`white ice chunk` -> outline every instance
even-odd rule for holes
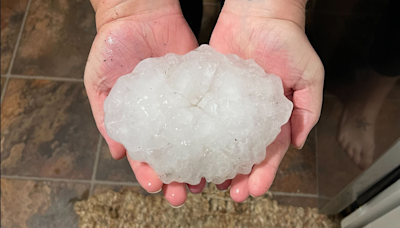
[[[248,174],[254,164],[258,164],[265,158],[266,148],[280,132],[281,126],[289,120],[293,105],[284,95],[282,83],[278,76],[267,73],[252,60],[243,60],[235,55],[223,55],[207,45],[203,45],[185,55],[168,54],[163,57],[145,59],[138,64],[133,72],[119,78],[106,100],[104,104],[106,130],[110,137],[124,145],[132,159],[148,163],[166,184],[174,181],[188,183],[193,185],[198,184],[203,176],[209,182],[219,184],[240,174]]]

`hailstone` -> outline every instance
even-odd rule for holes
[[[253,60],[244,60],[233,54],[224,55],[207,45],[203,45],[185,55],[169,54],[162,57],[145,59],[138,64],[133,72],[119,78],[104,103],[106,133],[114,140],[124,145],[130,157],[134,160],[148,163],[166,184],[176,181],[193,185],[199,184],[202,178],[219,185],[226,180],[234,178],[238,174],[250,174],[253,165],[262,162],[266,155],[266,148],[280,133],[281,126],[289,120],[293,106],[291,101],[285,98],[281,79],[277,75],[268,74]]]

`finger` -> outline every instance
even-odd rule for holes
[[[266,157],[263,162],[259,164],[254,166],[250,174],[248,184],[249,194],[255,197],[261,196],[269,189],[272,184],[276,174],[278,167],[290,144],[290,124],[288,123],[283,126],[281,132],[272,144],[269,145],[266,150]]]
[[[189,185],[188,183],[188,187],[191,192],[195,194],[201,193],[205,187],[206,185],[206,181],[203,177],[198,185]]]
[[[231,184],[231,181],[233,180],[227,180],[221,184],[217,185],[216,186],[218,190],[220,190],[224,191],[228,189]]]
[[[372,164],[373,160],[374,150],[374,146],[370,146],[372,147],[365,149],[365,151],[361,151],[361,148],[359,148],[361,156],[361,160],[360,167],[363,171],[364,170],[370,166]]]
[[[137,180],[139,183],[147,192],[152,193],[156,193],[160,191],[161,191],[163,184],[156,173],[155,172],[148,164],[142,162],[138,162],[133,160],[128,156],[127,155],[128,160]]]
[[[354,151],[352,150],[346,150],[347,152],[348,157],[351,159],[352,159],[354,155]]]
[[[247,199],[249,195],[248,184],[248,175],[239,174],[232,180],[231,184],[230,195],[231,197],[234,201],[239,203],[242,202]]]
[[[353,148],[353,154],[354,154],[353,158],[353,162],[357,165],[360,165],[361,159],[361,151],[355,150]]]
[[[126,155],[126,151],[123,145],[113,140],[105,133],[106,134],[102,134],[106,141],[109,147],[109,150],[113,158],[117,160],[124,158]]]
[[[350,159],[353,159],[354,153],[353,149],[352,151],[351,145],[352,144],[348,143],[343,145],[345,146],[343,147],[346,153]]]
[[[337,136],[338,141],[341,143],[342,143],[345,137],[344,134],[340,134],[340,132]]]
[[[104,109],[103,104],[106,97],[106,95],[105,94],[101,95],[96,94],[93,90],[90,84],[91,83],[85,82],[85,84],[88,96],[91,106],[93,115],[98,129],[106,141],[109,147],[110,152],[113,158],[116,159],[121,159],[125,157],[126,153],[126,151],[123,145],[111,139],[108,135],[105,128],[104,121]]]
[[[164,195],[166,199],[170,204],[172,207],[177,208],[183,206],[184,202],[185,203],[187,196],[186,188],[185,184],[181,183],[173,182],[172,183],[164,185],[163,188]]]
[[[315,75],[309,78],[311,79],[304,79],[304,81],[300,82],[294,87],[293,100],[293,108],[292,115],[290,120],[292,132],[291,135],[291,139],[292,145],[296,148],[301,149],[303,146],[310,131],[314,127],[318,120],[320,115],[322,103],[323,91],[323,80],[324,70],[322,65],[312,74]],[[319,59],[315,61],[320,61]]]

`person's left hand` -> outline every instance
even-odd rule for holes
[[[304,30],[304,7],[272,5],[280,1],[272,0],[267,5],[267,11],[261,8],[261,2],[248,2],[231,0],[225,4],[212,35],[210,45],[220,52],[226,54],[230,53],[235,54],[244,59],[253,59],[268,73],[277,74],[282,80],[285,94],[293,103],[294,107],[290,121],[281,128],[281,132],[273,143],[267,147],[265,160],[254,167],[249,175],[238,175],[231,181],[229,180],[217,186],[221,191],[231,186],[230,195],[236,202],[243,202],[249,195],[256,196],[261,196],[269,189],[275,177],[278,167],[290,144],[297,148],[302,148],[310,131],[319,119],[321,109],[324,71],[322,63],[306,37]],[[290,19],[279,18],[282,12],[290,13],[290,9],[303,11],[287,15],[299,15]],[[275,9],[278,14],[271,12]],[[252,3],[255,8],[250,8]],[[297,1],[293,0],[291,4]]]

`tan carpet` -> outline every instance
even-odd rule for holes
[[[234,203],[230,198],[228,192],[219,192],[213,184],[205,189],[203,193],[197,195],[189,194],[187,201],[184,206],[178,209],[171,208],[166,200],[160,194],[147,196],[131,191],[124,191],[120,193],[111,191],[90,197],[87,201],[75,202],[75,210],[80,218],[80,228],[91,228],[114,227],[118,228],[145,227],[237,227],[266,227],[279,228],[288,227],[292,228],[311,227],[322,227],[333,228],[340,227],[339,218],[329,218],[328,216],[318,214],[317,208],[307,208],[279,205],[276,201],[271,198],[271,194],[267,194],[261,197],[248,199],[243,203]]]

